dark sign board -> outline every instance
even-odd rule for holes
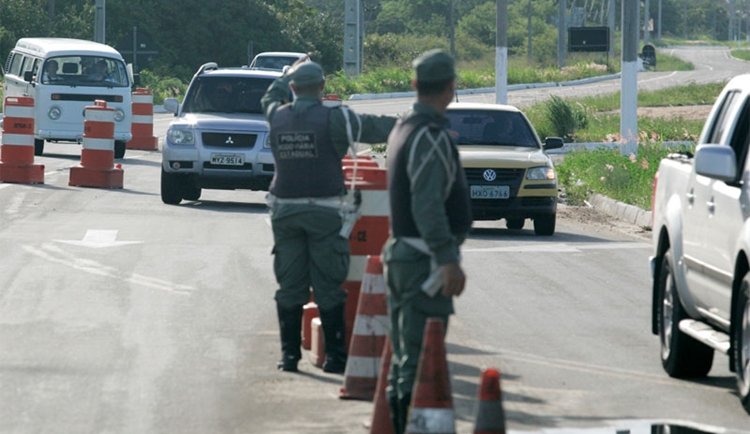
[[[600,27],[570,27],[568,30],[568,51],[573,52],[605,52],[609,51],[609,27],[604,26]]]

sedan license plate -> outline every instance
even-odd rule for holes
[[[510,190],[509,186],[493,186],[472,185],[470,188],[470,197],[473,199],[508,199],[510,196]]]
[[[244,165],[244,156],[241,154],[211,154],[211,164],[217,165],[240,166]]]

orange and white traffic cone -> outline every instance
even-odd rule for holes
[[[476,416],[474,434],[506,434],[505,417],[502,405],[502,399],[500,383],[501,375],[498,369],[490,368],[482,371],[479,393],[479,399]]]
[[[80,166],[70,167],[69,185],[76,186],[106,188],[123,188],[123,169],[114,166],[114,109],[108,107],[104,100],[96,100],[93,106],[85,107],[84,131]]]
[[[126,149],[145,150],[158,150],[158,140],[153,134],[153,96],[150,89],[142,88],[137,88],[132,94],[132,122],[131,127],[132,139],[126,143]]]
[[[27,97],[5,97],[2,142],[0,149],[0,182],[31,184],[44,184],[44,165],[34,165],[34,99]]]
[[[405,433],[410,434],[430,434],[434,433],[447,434],[455,434],[455,417],[444,341],[445,331],[444,321],[437,318],[429,318],[426,323],[421,353]]]
[[[389,337],[386,335],[386,339],[381,357],[381,366],[374,399],[375,403],[370,429],[370,434],[395,434],[393,423],[391,417],[391,412],[386,392],[388,380],[388,374],[390,369],[392,354],[392,348]]]
[[[379,256],[369,256],[366,269],[363,277],[354,327],[345,370],[344,386],[340,391],[340,399],[351,399],[372,400],[377,384],[380,359],[388,332],[388,324],[386,291],[383,273],[383,266]]]

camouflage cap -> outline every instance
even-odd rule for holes
[[[289,73],[291,77],[291,83],[297,86],[304,86],[320,84],[324,81],[324,75],[322,67],[317,63],[310,61],[295,66]]]
[[[437,82],[444,81],[456,78],[455,63],[451,55],[440,49],[434,49],[424,53],[414,60],[413,64],[416,74],[416,78],[418,82]]]

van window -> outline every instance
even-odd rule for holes
[[[96,56],[60,56],[48,59],[45,64],[41,82],[47,84],[78,86],[109,87],[129,87],[127,71],[124,64],[121,60]]]
[[[33,69],[34,62],[38,60],[36,59],[28,56],[24,56],[24,61],[22,65],[21,72],[20,76],[23,76],[25,72],[34,70]]]
[[[11,52],[12,53],[9,53],[8,57],[4,66],[4,68],[7,74],[10,70],[10,68],[12,63],[13,57],[15,53]]]
[[[16,53],[13,58],[12,61],[11,65],[8,69],[8,73],[16,76],[20,75],[21,65],[23,59],[23,55]]]

